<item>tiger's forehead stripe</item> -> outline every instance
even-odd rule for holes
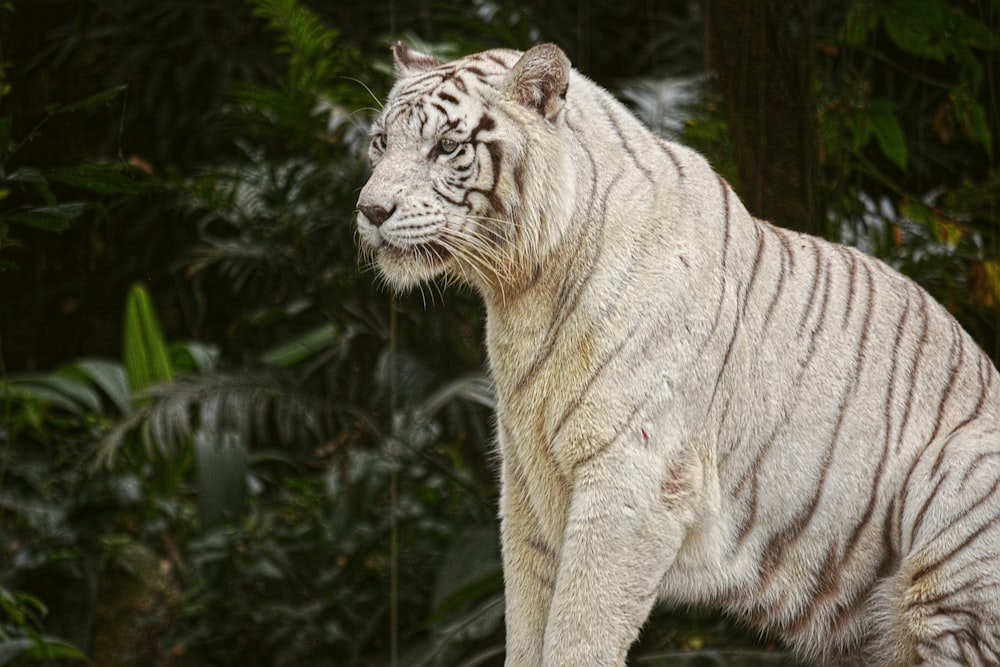
[[[467,68],[449,75],[436,71],[423,76],[394,95],[389,101],[376,127],[405,127],[409,125],[423,137],[432,137],[441,132],[468,131],[467,140],[475,141],[480,132],[492,130],[496,127],[496,121],[489,113],[490,105],[487,99],[480,98],[474,107],[462,99],[468,94],[462,91],[468,89],[468,84],[459,75],[470,72]],[[495,91],[494,86],[485,79],[475,75],[475,85],[483,86]]]
[[[438,99],[455,104],[460,104],[463,98],[468,99],[470,88],[495,88],[489,81],[476,78],[470,81],[461,76],[434,76],[426,75],[427,79],[414,82],[398,92],[391,101],[403,104],[417,104],[422,103],[429,99]]]
[[[521,55],[516,51],[505,49],[496,49],[491,51],[475,54],[417,75],[406,81],[404,86],[393,92],[372,128],[383,130],[392,125],[404,126],[414,117],[422,137],[441,129],[428,127],[428,119],[436,114],[429,113],[428,106],[449,121],[441,126],[452,131],[460,125],[462,106],[468,100],[473,89],[477,89],[481,92],[499,90],[502,82]],[[469,139],[474,140],[480,131],[493,129],[496,122],[492,119],[481,119],[475,124],[469,119],[469,125],[473,125]],[[452,105],[458,111],[459,120],[446,106]],[[480,95],[478,100],[485,101],[484,96]]]
[[[486,88],[498,90],[501,82],[517,59],[517,52],[502,49],[476,54],[420,74],[407,81],[405,87],[398,90],[390,102],[404,104],[412,104],[433,96],[457,104],[462,97],[468,95],[472,88]],[[453,87],[455,91],[448,91],[449,86]]]

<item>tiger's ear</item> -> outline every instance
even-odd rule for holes
[[[511,99],[535,110],[547,120],[553,121],[565,104],[571,66],[569,59],[559,47],[553,44],[539,44],[527,51],[514,66],[506,77],[504,91]]]
[[[418,52],[411,49],[408,45],[400,40],[391,46],[394,59],[394,68],[396,76],[401,78],[409,75],[416,74],[432,69],[442,64],[436,57]]]

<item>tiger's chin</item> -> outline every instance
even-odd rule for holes
[[[384,243],[374,251],[376,265],[381,276],[395,289],[402,291],[416,286],[421,283],[428,282],[446,273],[454,260],[452,254],[441,245],[432,242],[406,248],[387,243]]]

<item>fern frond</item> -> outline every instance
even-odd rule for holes
[[[339,63],[332,57],[340,33],[336,30],[325,26],[316,15],[295,0],[251,0],[254,6],[253,15],[266,20],[270,29],[277,33],[279,41],[277,52],[288,58],[288,70],[287,81],[292,91],[315,93],[325,90],[339,73]]]
[[[303,446],[319,441],[327,430],[324,406],[321,399],[298,390],[292,377],[274,373],[259,371],[180,376],[172,381],[151,387],[144,394],[151,402],[120,423],[108,433],[98,448],[95,463],[98,468],[114,468],[123,460],[151,459],[161,455],[166,457],[191,443],[196,433],[234,434],[248,446]],[[128,437],[132,433],[138,433],[140,450],[131,449],[137,444]]]

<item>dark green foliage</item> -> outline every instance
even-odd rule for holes
[[[962,3],[936,0],[872,2],[853,2],[836,30],[826,29],[827,56],[820,71],[823,100],[819,109],[832,210],[829,225],[831,235],[873,252],[917,280],[952,311],[994,359],[1000,359],[997,312],[1000,205],[996,187],[998,172],[996,139],[1000,124],[995,101],[1000,59],[1000,38],[995,31],[999,7],[990,1]]]
[[[11,116],[0,116],[0,202],[3,206],[0,210],[0,272],[17,269],[17,262],[9,257],[9,249],[19,247],[24,228],[32,228],[46,232],[62,233],[86,214],[107,216],[112,199],[136,195],[144,191],[149,184],[139,174],[131,172],[121,163],[91,162],[72,166],[41,168],[19,164],[19,152],[42,133],[50,120],[59,115],[81,113],[105,106],[124,92],[124,87],[119,86],[75,102],[52,109],[22,136],[14,138],[15,125]],[[75,198],[70,199],[56,194],[60,186]],[[0,87],[7,85],[0,71]]]
[[[44,604],[36,597],[23,593],[12,593],[0,585],[0,666],[21,665],[56,659],[79,661],[86,660],[87,656],[73,645],[42,634],[40,620],[48,611]]]

